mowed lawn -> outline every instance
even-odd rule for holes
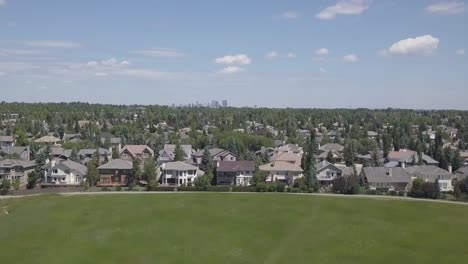
[[[170,193],[166,194],[125,194],[64,197],[57,195],[6,200],[0,200],[0,263],[165,263],[465,263],[468,258],[468,206],[434,203],[353,198],[320,197],[282,194],[261,194]],[[8,215],[3,214],[3,206],[9,211]]]

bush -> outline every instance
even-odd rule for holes
[[[122,187],[121,186],[117,186],[115,190],[118,191],[122,191]]]
[[[403,196],[401,197],[405,196],[405,192],[403,191],[399,191],[398,194],[398,196]]]
[[[147,188],[146,186],[147,191],[155,191],[157,188],[159,184],[157,181],[150,181],[152,182],[148,183]]]
[[[230,186],[209,186],[205,189],[208,191],[213,192],[230,192],[231,188]]]
[[[388,193],[389,189],[388,187],[379,187],[381,188],[376,188],[377,191],[381,193]]]
[[[302,189],[295,187],[291,187],[293,188],[288,188],[288,192],[293,193],[301,193],[303,192]]]
[[[101,190],[102,191],[110,191],[110,188],[106,187],[102,187]]]
[[[256,187],[256,192],[267,192],[268,190],[268,186],[267,184],[263,182],[258,182],[260,183],[257,183],[255,187]]]
[[[368,195],[378,195],[381,193],[376,190],[367,190],[366,193]]]
[[[286,185],[282,182],[276,182],[276,186],[274,187],[276,187],[276,191],[279,192],[284,192],[285,190]]]
[[[389,191],[389,194],[392,196],[396,196],[397,194],[398,193],[394,190],[390,190],[392,191]]]
[[[267,191],[270,192],[275,192],[276,190],[276,183],[270,183],[268,184],[267,185]]]
[[[206,190],[202,187],[188,186],[180,186],[182,187],[177,187],[177,191],[184,192],[203,191]]]
[[[232,192],[256,192],[256,187],[252,186],[233,186],[232,188]]]

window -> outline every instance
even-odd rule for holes
[[[55,174],[59,173],[58,172],[57,168],[56,170],[53,170],[54,175]]]

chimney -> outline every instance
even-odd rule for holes
[[[55,159],[53,159],[49,162],[51,163],[51,167],[53,167],[57,164],[56,163]]]
[[[216,166],[218,168],[220,164],[218,160]]]
[[[406,163],[404,160],[401,164],[401,168],[405,169],[406,165]]]
[[[391,177],[392,177],[392,168],[388,168],[386,174]]]
[[[46,159],[45,162],[45,164],[49,164],[50,160],[48,159]]]
[[[448,168],[449,173],[452,173],[452,165],[450,164],[449,163]]]

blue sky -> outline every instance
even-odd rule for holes
[[[180,0],[164,1],[16,0],[0,0],[0,100],[33,102],[42,101],[80,101],[123,104],[182,104],[227,99],[232,106],[303,107],[358,107],[381,108],[391,107],[437,109],[468,109],[468,54],[468,20],[466,6],[463,0],[449,1],[426,0],[416,1],[356,0],[328,1],[292,1],[276,0],[250,1]]]

